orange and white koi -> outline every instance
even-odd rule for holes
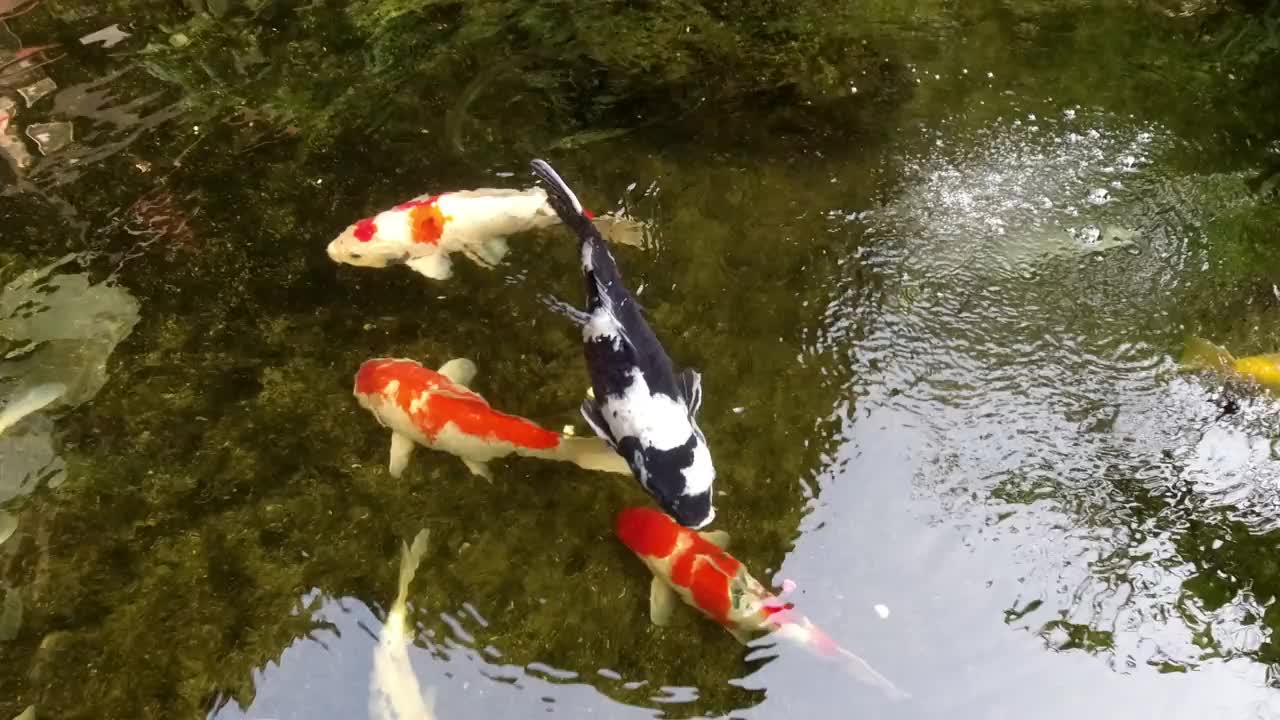
[[[680,525],[667,515],[653,508],[634,507],[622,510],[615,518],[615,532],[619,539],[643,561],[653,574],[650,592],[650,617],[654,624],[661,626],[668,624],[677,597],[723,627],[742,643],[747,645],[757,634],[768,633],[786,639],[819,656],[840,662],[845,669],[861,681],[879,687],[894,699],[907,696],[860,657],[842,647],[788,603],[771,593],[744,568],[743,564],[726,552],[730,536],[723,531],[699,532]]]
[[[603,441],[594,437],[570,437],[546,429],[527,419],[497,411],[481,396],[467,387],[477,373],[474,363],[466,359],[451,360],[435,372],[412,360],[381,358],[363,362],[355,377],[353,393],[362,407],[370,411],[383,426],[391,430],[389,472],[396,478],[402,474],[416,445],[450,453],[460,458],[472,473],[491,480],[488,461],[514,454],[521,456],[571,462],[585,469],[630,475],[630,469],[624,460]]]
[[[350,225],[327,246],[328,255],[333,261],[355,266],[380,268],[402,263],[428,278],[446,281],[453,273],[450,254],[460,252],[481,266],[489,268],[496,266],[508,252],[507,236],[558,224],[561,220],[547,202],[546,191],[537,187],[526,190],[482,189],[422,195]],[[602,215],[593,221],[616,242],[639,245],[642,236],[640,223],[615,215]]]

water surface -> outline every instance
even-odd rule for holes
[[[1271,717],[1280,714],[1274,683],[1280,469],[1275,398],[1245,384],[1178,370],[1176,359],[1188,334],[1204,335],[1244,355],[1280,348],[1280,267],[1274,259],[1280,106],[1265,31],[1277,11],[1188,3],[896,3],[693,11],[564,3],[307,2],[107,3],[97,9],[44,0],[0,28],[0,96],[10,101],[0,199],[4,400],[50,381],[76,388],[0,436],[0,650],[0,718],[35,705],[41,717],[349,718],[366,716],[370,653],[393,594],[399,544],[426,526],[432,539],[410,599],[419,679],[436,690],[439,717],[963,717]],[[796,582],[795,603],[913,697],[898,704],[792,648],[747,649],[690,611],[662,630],[648,625],[646,571],[611,535],[612,512],[647,499],[631,481],[530,459],[501,462],[490,485],[447,456],[422,450],[398,481],[385,472],[388,436],[350,397],[353,371],[370,356],[414,357],[433,367],[460,355],[478,363],[477,388],[499,409],[587,432],[575,410],[587,383],[576,329],[548,301],[580,301],[574,242],[560,229],[522,236],[496,271],[459,260],[452,280],[333,265],[323,248],[349,221],[429,190],[528,185],[529,158],[548,157],[594,209],[624,209],[653,227],[646,248],[618,248],[620,264],[673,358],[704,373],[703,425],[719,469],[718,526],[734,535],[733,552],[765,583]]]

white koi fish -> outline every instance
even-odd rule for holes
[[[462,253],[482,267],[492,268],[502,261],[508,251],[507,236],[558,224],[561,220],[547,202],[547,193],[536,187],[527,190],[483,189],[422,195],[350,225],[328,245],[327,252],[331,260],[353,266],[383,268],[393,264],[404,264],[428,278],[445,281],[452,276],[451,253]],[[642,227],[638,222],[612,215],[593,218],[597,226],[615,242],[639,245],[642,237]]]
[[[408,656],[409,637],[406,626],[406,607],[408,588],[413,579],[426,547],[428,532],[424,529],[418,533],[411,546],[402,544],[398,589],[397,595],[389,611],[375,647],[370,685],[369,707],[371,720],[434,720],[434,690],[429,690],[425,699],[422,693]]]

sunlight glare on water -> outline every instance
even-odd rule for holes
[[[845,562],[859,569],[847,622],[888,659],[888,671],[930,688],[958,685],[933,697],[951,712],[962,709],[957,677],[943,668],[972,667],[962,683],[994,709],[1045,716],[1049,702],[996,691],[1012,683],[1051,697],[1062,672],[1092,685],[1103,667],[1144,680],[1125,687],[1107,681],[1094,688],[1107,706],[1141,702],[1158,666],[1198,667],[1240,696],[1228,705],[1238,718],[1258,700],[1242,688],[1263,682],[1260,668],[1220,661],[1255,651],[1270,631],[1258,623],[1266,604],[1245,591],[1215,612],[1196,611],[1182,584],[1197,572],[1178,552],[1179,523],[1161,495],[1186,480],[1213,502],[1237,505],[1251,493],[1273,498],[1278,471],[1256,411],[1240,414],[1244,430],[1215,425],[1214,396],[1192,381],[1173,377],[1174,361],[1164,349],[1177,334],[1157,321],[1171,315],[1187,277],[1202,267],[1204,225],[1194,187],[1151,168],[1177,141],[1166,132],[1082,111],[1054,118],[1003,120],[969,138],[938,129],[916,139],[923,151],[902,153],[901,183],[884,206],[829,213],[832,222],[847,224],[856,253],[843,260],[869,268],[879,281],[840,288],[827,311],[828,336],[812,348],[809,363],[848,363],[848,393],[857,400],[842,411],[844,439],[789,563],[814,575]],[[971,615],[976,607],[1002,608],[1008,624],[1030,633],[1060,658],[1031,660],[1026,646],[1013,650],[992,625]],[[929,529],[885,528],[886,508],[907,510]],[[884,598],[894,610],[888,632],[869,619],[871,603]],[[1164,705],[1176,717],[1202,717],[1212,705]],[[1119,237],[1109,244],[1077,230],[1098,227]],[[1221,640],[1208,655],[1198,637],[1204,631]],[[1075,697],[1063,717],[1076,717],[1083,709]],[[858,548],[848,559],[831,556],[840,547]]]

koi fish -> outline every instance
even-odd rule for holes
[[[407,650],[410,641],[406,626],[406,610],[408,589],[425,550],[428,534],[425,529],[418,533],[411,546],[402,544],[402,548],[397,595],[388,613],[374,651],[370,686],[369,707],[371,720],[433,720],[434,690],[429,690],[425,700],[409,659]]]
[[[1222,373],[1233,374],[1253,379],[1264,387],[1276,392],[1280,392],[1280,353],[1267,353],[1240,358],[1236,358],[1224,348],[1201,338],[1192,337],[1187,341],[1181,363],[1188,368],[1208,368]]]
[[[389,473],[398,478],[407,465],[415,444],[450,453],[460,458],[472,473],[488,479],[492,478],[487,462],[513,454],[574,463],[585,469],[627,474],[630,470],[624,460],[600,439],[569,437],[546,429],[526,419],[494,410],[484,398],[467,387],[477,373],[474,363],[466,359],[452,359],[435,372],[411,360],[382,358],[363,362],[355,377],[354,394],[361,406],[372,412],[381,424],[391,430]]]
[[[590,396],[582,403],[581,413],[593,430],[626,459],[640,485],[682,525],[698,529],[709,525],[715,518],[712,495],[715,472],[706,440],[695,419],[702,399],[700,374],[688,368],[677,375],[671,360],[643,316],[639,305],[626,286],[608,247],[573,192],[546,162],[534,159],[532,172],[550,186],[549,202],[565,224],[578,235],[588,311],[581,314],[585,358],[592,385]]]
[[[444,281],[452,276],[451,254],[460,252],[482,267],[492,268],[502,261],[509,249],[506,237],[511,235],[554,225],[560,221],[548,204],[545,191],[537,187],[526,190],[486,189],[422,195],[348,226],[326,249],[333,261],[355,266],[380,268],[402,263],[428,278]],[[640,245],[642,227],[638,222],[613,215],[605,215],[592,221],[611,234],[614,241]]]
[[[744,645],[761,633],[775,634],[821,657],[840,662],[845,670],[864,683],[878,687],[895,699],[906,698],[906,694],[861,658],[840,646],[789,603],[784,602],[751,576],[740,562],[726,552],[730,537],[723,531],[697,532],[680,526],[665,514],[650,508],[634,507],[622,510],[615,518],[615,532],[619,539],[643,561],[653,574],[650,591],[650,618],[655,625],[664,626],[669,622],[677,597],[723,627]]]

